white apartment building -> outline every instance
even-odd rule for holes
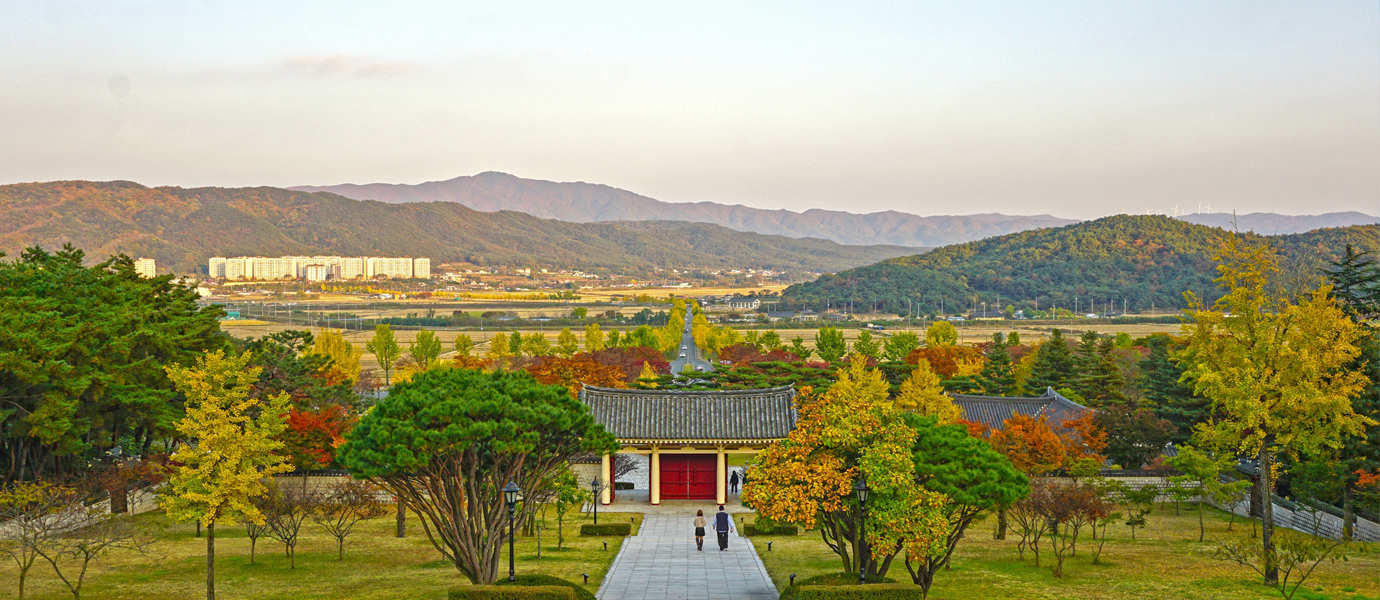
[[[327,281],[327,274],[332,274],[333,265],[321,264],[307,264],[304,269],[304,276],[307,281],[314,282]]]
[[[371,278],[381,276],[385,276],[391,279],[402,279],[413,278],[413,260],[408,258],[376,257],[367,257],[366,262],[366,277]]]
[[[348,280],[364,277],[366,272],[365,259],[360,257],[345,257],[340,260],[338,278]]]
[[[147,278],[152,278],[156,276],[156,268],[155,259],[151,258],[140,258],[134,261],[134,267],[136,272],[141,276]]]
[[[274,280],[287,278],[313,281],[346,280],[384,276],[394,279],[431,278],[430,258],[390,257],[286,256],[282,257],[213,257],[208,260],[208,272],[209,276],[233,280],[251,279]]]
[[[214,278],[226,278],[226,271],[227,259],[224,257],[211,257],[208,262],[208,276]]]

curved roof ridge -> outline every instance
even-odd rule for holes
[[[681,395],[708,396],[731,396],[754,395],[794,392],[794,384],[767,388],[701,390],[611,388],[587,385],[583,386],[583,391],[602,393],[614,395],[653,395],[676,396]]]

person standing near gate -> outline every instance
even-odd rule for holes
[[[739,482],[739,475],[737,470],[734,470],[729,480],[730,493],[734,494],[738,494]]]
[[[707,525],[707,521],[703,515],[703,511],[699,510],[694,521],[695,535],[698,552],[703,550],[703,539],[705,535],[705,529]]]
[[[717,534],[720,551],[726,550],[728,546],[728,537],[730,532],[735,531],[732,519],[729,514],[725,512],[724,506],[720,505],[715,520],[715,529]]]

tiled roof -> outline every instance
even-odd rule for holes
[[[1052,426],[1057,427],[1066,420],[1076,418],[1089,409],[1063,397],[1048,387],[1043,395],[1036,397],[993,397],[958,394],[950,395],[955,403],[963,410],[965,419],[983,424],[992,429],[1000,429],[1003,422],[1018,413],[1037,418],[1044,416]]]
[[[590,408],[594,418],[620,441],[756,441],[784,439],[794,426],[796,418],[794,403],[795,390],[790,386],[751,390],[670,391],[613,389],[585,386],[580,397]]]

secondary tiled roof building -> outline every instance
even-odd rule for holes
[[[772,442],[785,438],[794,427],[797,416],[794,403],[795,389],[790,386],[763,389],[695,391],[673,390],[631,390],[585,386],[579,395],[598,423],[615,436],[622,446],[619,453],[649,454],[651,504],[659,504],[662,499],[712,499],[722,504],[726,497],[726,454],[759,452]],[[600,499],[604,505],[613,501],[613,491],[606,485]],[[600,472],[610,474],[610,457],[604,455]]]
[[[993,397],[952,393],[951,397],[957,406],[962,409],[966,420],[982,424],[992,429],[1001,429],[1003,422],[1018,413],[1035,418],[1045,417],[1052,426],[1057,427],[1064,421],[1080,417],[1089,408],[1061,396],[1051,388],[1047,388],[1043,395],[1036,397]]]

